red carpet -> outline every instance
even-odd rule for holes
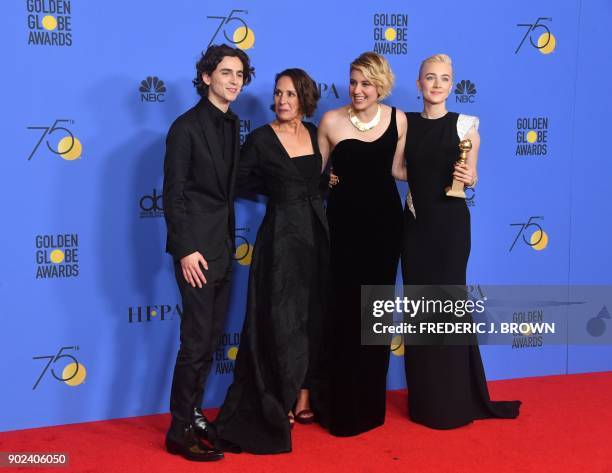
[[[406,391],[389,392],[386,424],[380,428],[354,438],[333,438],[317,426],[297,426],[294,430],[294,453],[274,456],[226,455],[226,459],[215,463],[195,464],[166,453],[162,446],[169,415],[162,415],[19,431],[0,434],[0,451],[14,451],[69,452],[71,461],[70,467],[56,471],[95,472],[105,473],[118,472],[268,472],[310,473],[327,472],[496,472],[612,472],[612,372],[579,375],[557,376],[493,382],[489,383],[492,399],[522,399],[521,417],[515,420],[483,420],[453,431],[436,431],[411,423],[406,417]],[[42,471],[22,468],[20,471]]]

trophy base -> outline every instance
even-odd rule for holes
[[[445,188],[445,190],[446,196],[460,198],[466,198],[466,195],[463,189],[454,189],[453,187],[449,186]]]

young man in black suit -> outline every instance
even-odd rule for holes
[[[228,106],[237,98],[243,86],[250,82],[254,71],[246,54],[239,49],[224,45],[213,45],[208,48],[196,65],[197,75],[193,82],[202,98],[196,106],[177,118],[170,128],[166,142],[163,197],[168,234],[166,250],[173,256],[176,278],[182,298],[183,311],[180,328],[180,346],[174,370],[170,403],[172,421],[166,437],[166,447],[169,452],[196,461],[210,461],[222,459],[224,454],[207,442],[208,422],[201,410],[205,383],[211,367],[213,354],[223,329],[229,301],[230,281],[234,243],[234,187],[239,149],[239,119]]]

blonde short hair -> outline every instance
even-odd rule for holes
[[[350,64],[350,70],[354,69],[359,71],[364,75],[366,79],[374,84],[381,100],[390,95],[392,89],[394,84],[395,77],[388,62],[383,56],[373,52],[364,52]]]
[[[424,67],[427,63],[440,63],[447,64],[452,67],[452,61],[449,55],[443,54],[435,54],[423,60],[420,66],[419,71],[419,78],[420,78],[422,71]]]

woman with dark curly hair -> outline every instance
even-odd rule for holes
[[[229,444],[253,453],[278,453],[291,451],[291,430],[294,420],[305,424],[324,417],[324,381],[320,367],[324,362],[327,289],[329,285],[329,245],[328,228],[319,187],[323,159],[318,148],[316,127],[302,119],[313,115],[319,96],[316,84],[302,69],[288,69],[276,75],[273,108],[277,117],[274,121],[255,130],[249,135],[242,149],[237,184],[268,196],[267,210],[257,235],[249,278],[247,309],[232,383],[214,426],[218,445]]]

